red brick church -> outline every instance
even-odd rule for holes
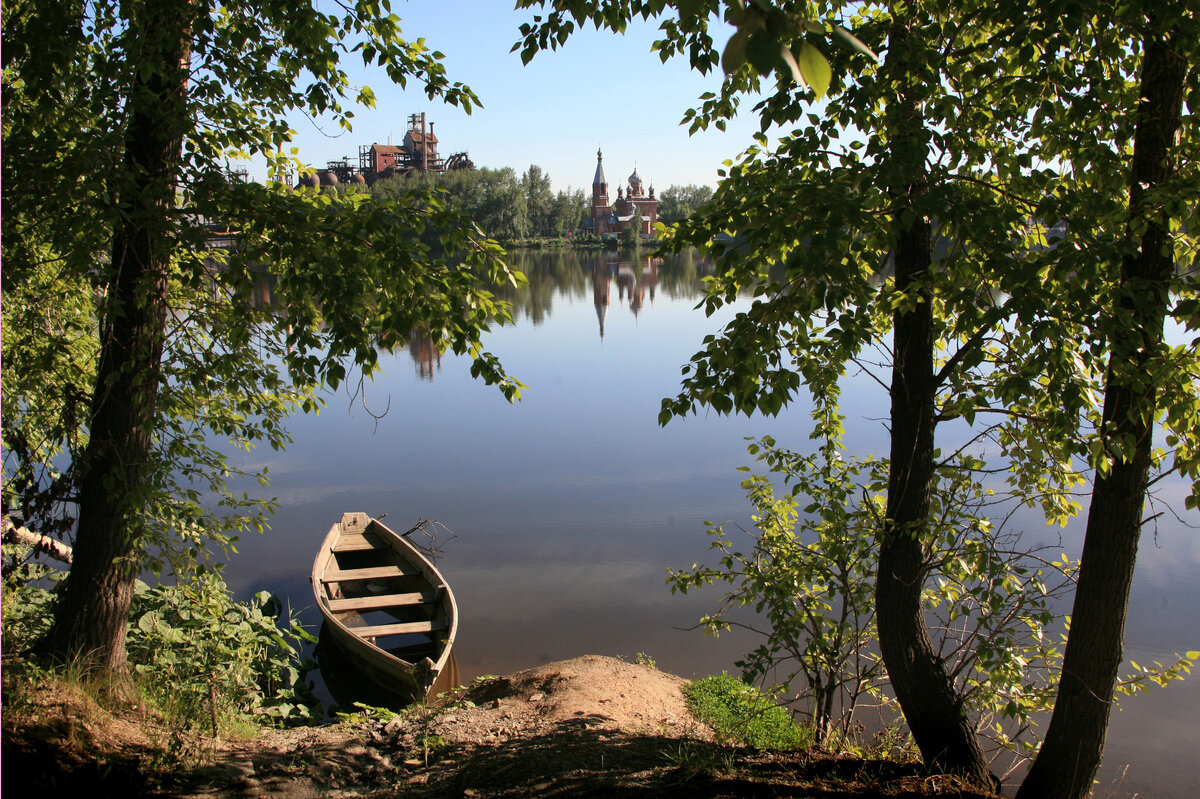
[[[610,204],[607,181],[602,164],[602,150],[597,150],[597,164],[592,187],[592,218],[584,221],[584,229],[602,237],[615,237],[631,225],[638,224],[641,236],[650,236],[657,218],[658,202],[652,185],[647,194],[643,191],[643,181],[635,169],[628,179],[627,187],[618,186],[617,200]]]

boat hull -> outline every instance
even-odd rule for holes
[[[364,513],[347,513],[331,528],[315,558],[311,579],[317,605],[326,621],[325,629],[357,673],[400,701],[419,701],[431,694],[456,687],[458,677],[451,651],[458,623],[456,602],[450,587],[436,567],[405,538]]]

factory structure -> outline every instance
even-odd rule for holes
[[[438,174],[457,169],[473,169],[474,165],[465,151],[442,157],[438,151],[438,139],[434,131],[434,123],[427,121],[425,113],[409,115],[408,128],[401,145],[383,144],[360,145],[356,164],[350,157],[328,162],[326,168],[303,176],[300,182],[301,187],[317,187],[342,184],[372,184],[378,179],[399,175],[430,172]]]

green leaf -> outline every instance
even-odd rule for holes
[[[743,29],[739,29],[730,37],[722,53],[721,64],[723,71],[728,75],[736,73],[746,62],[747,43],[749,39],[749,33]]]
[[[870,57],[873,61],[878,62],[878,57],[875,52],[868,47],[849,31],[845,28],[839,25],[833,25],[833,34],[840,40],[848,45],[854,50]]]
[[[140,630],[146,633],[156,633],[161,620],[161,613],[157,612],[150,612],[142,615],[139,619],[137,625]]]
[[[801,46],[797,59],[800,72],[809,85],[813,88],[818,98],[824,97],[828,90],[832,76],[830,65],[824,55],[814,46],[805,41]]]
[[[752,33],[747,43],[745,51],[747,59],[756,72],[762,75],[770,75],[776,68],[779,63],[781,55],[781,49],[778,39],[769,31],[765,28],[760,28]]]
[[[795,57],[790,49],[784,47],[781,51],[781,55],[785,63],[788,67],[793,81],[802,89],[808,88],[808,84]]]

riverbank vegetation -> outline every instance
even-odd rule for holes
[[[151,704],[112,704],[90,692],[96,683],[57,680],[8,667],[4,671],[4,757],[20,759],[21,769],[5,769],[4,789],[27,793],[51,786],[61,794],[87,792],[121,796],[240,797],[248,793],[294,799],[319,793],[345,797],[476,797],[483,799],[518,796],[652,796],[741,797],[762,792],[818,793],[827,797],[912,796],[993,797],[971,790],[954,777],[928,773],[881,737],[860,753],[833,754],[795,747],[789,716],[745,685],[727,676],[692,684],[644,665],[591,656],[549,664],[508,676],[483,678],[448,701],[396,711],[363,706],[325,726],[257,731],[251,740],[226,732],[220,737],[172,726]],[[718,708],[715,730],[690,716],[685,691],[698,697],[700,705]],[[749,746],[747,737],[773,748]]]
[[[263,591],[244,603],[235,601],[217,571],[203,570],[185,575],[173,583],[136,583],[127,627],[126,648],[136,703],[154,708],[166,726],[178,732],[238,737],[252,735],[256,727],[308,723],[322,715],[306,674],[314,664],[301,653],[317,639],[285,611],[279,599]],[[3,623],[6,663],[33,683],[47,681],[87,687],[89,666],[83,659],[56,665],[29,658],[50,632],[58,588],[67,575],[32,560],[29,546],[4,543]],[[110,706],[120,705],[120,682],[95,680],[94,699]]]
[[[590,190],[570,188],[553,191],[549,177],[538,165],[530,165],[520,176],[512,167],[457,170],[440,173],[417,173],[384,178],[367,187],[350,185],[338,188],[341,193],[365,193],[376,198],[387,198],[420,187],[433,187],[444,191],[447,205],[471,219],[484,234],[511,247],[534,247],[555,246],[596,247],[605,245],[599,237],[585,232],[582,223],[592,215]],[[659,193],[658,220],[664,226],[679,223],[700,209],[712,196],[711,187],[673,185]],[[640,239],[620,242],[626,246],[641,243]]]

